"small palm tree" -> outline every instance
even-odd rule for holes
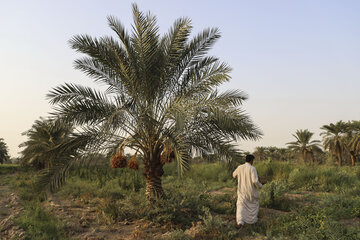
[[[319,134],[323,136],[323,140],[324,148],[329,150],[331,153],[337,157],[339,166],[342,166],[343,158],[343,152],[345,148],[345,140],[343,136],[345,132],[346,134],[347,128],[347,124],[342,121],[340,121],[334,124],[332,122],[331,124],[322,126],[321,129],[325,131]]]
[[[293,152],[297,154],[300,154],[304,162],[307,162],[310,157],[311,162],[314,163],[314,152],[320,152],[322,151],[320,147],[320,141],[318,140],[311,140],[312,137],[314,133],[311,132],[307,129],[303,130],[297,130],[293,135],[296,139],[296,141],[287,143],[289,149]]]
[[[40,120],[36,120],[31,129],[23,133],[23,135],[27,136],[28,140],[18,146],[25,149],[21,150],[22,158],[22,162],[25,164],[34,166],[38,169],[51,168],[58,164],[62,157],[74,155],[79,146],[79,142],[75,143],[80,139],[73,132],[73,127],[67,123],[65,123],[59,119],[55,120],[41,118]]]
[[[56,104],[56,115],[85,128],[84,132],[91,133],[99,148],[108,146],[112,143],[118,146],[120,153],[124,147],[137,151],[143,160],[146,183],[146,195],[148,200],[163,196],[161,177],[163,173],[163,163],[160,156],[170,150],[177,161],[180,175],[188,168],[188,162],[193,154],[204,155],[216,154],[224,159],[230,159],[239,153],[232,142],[242,139],[257,140],[262,134],[240,107],[247,96],[237,89],[220,93],[216,88],[230,79],[230,68],[213,56],[207,56],[207,52],[220,36],[218,28],[206,29],[189,41],[192,25],[188,18],[178,19],[167,34],[160,36],[155,16],[141,12],[136,5],[133,5],[133,30],[130,35],[115,17],[108,17],[109,26],[115,32],[117,39],[110,37],[93,38],[87,35],[77,35],[70,40],[71,47],[87,56],[75,61],[75,67],[103,85],[104,91],[67,83],[54,89],[48,95],[52,104]]]
[[[265,147],[259,146],[257,147],[256,147],[254,152],[253,153],[253,154],[256,158],[257,161],[262,161],[266,160],[268,155],[267,150],[267,148]]]
[[[8,150],[6,143],[5,143],[3,138],[0,138],[0,163],[2,164],[4,163],[9,159]]]
[[[84,134],[79,135],[73,132],[73,127],[69,124],[64,122],[60,119],[46,119],[40,118],[40,120],[36,120],[31,129],[22,134],[28,136],[28,140],[18,146],[24,148],[21,152],[22,156],[21,160],[22,164],[33,166],[39,170],[38,175],[37,187],[39,191],[46,189],[52,191],[63,184],[68,169],[73,159],[79,158],[80,154],[90,139]]]
[[[360,121],[354,121],[350,122],[350,121],[346,123],[347,127],[346,129],[346,133],[344,137],[344,144],[345,148],[348,152],[350,154],[351,160],[351,166],[355,166],[356,159],[360,152]]]
[[[277,151],[276,151],[278,158],[278,160],[283,161],[288,161],[290,156],[289,152],[287,148],[277,148]]]

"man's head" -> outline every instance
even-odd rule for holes
[[[253,164],[253,162],[255,158],[254,156],[250,154],[251,155],[246,155],[245,161],[251,164]]]

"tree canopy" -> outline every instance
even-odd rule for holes
[[[131,34],[128,32],[119,20],[112,16],[108,17],[109,26],[115,33],[117,37],[108,36],[95,38],[85,34],[74,36],[70,41],[70,47],[86,56],[75,60],[75,68],[81,70],[96,82],[102,84],[103,90],[70,83],[55,87],[48,95],[51,103],[55,105],[54,115],[74,124],[94,139],[96,151],[116,146],[119,154],[125,148],[131,148],[142,156],[147,182],[147,197],[162,196],[161,177],[164,171],[160,156],[166,151],[173,151],[181,175],[188,167],[188,162],[194,154],[204,156],[217,153],[220,158],[229,161],[239,155],[235,142],[239,140],[256,140],[261,137],[261,133],[241,107],[247,96],[242,91],[236,90],[219,91],[218,87],[229,80],[231,68],[216,57],[206,54],[220,36],[219,28],[206,29],[190,39],[192,27],[190,19],[182,18],[176,20],[169,32],[160,37],[155,15],[148,13],[142,13],[134,3],[133,8],[133,22]]]

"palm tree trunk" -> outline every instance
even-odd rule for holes
[[[304,163],[307,164],[307,152],[304,150],[303,149],[302,155]]]
[[[150,159],[145,163],[145,170],[144,174],[146,179],[146,199],[149,201],[155,201],[156,199],[163,198],[164,196],[164,191],[162,187],[162,183],[161,178],[164,172],[163,169],[163,165],[160,160],[160,156]]]
[[[157,199],[165,197],[164,196],[164,190],[163,192],[161,177],[154,176],[152,177],[147,177],[146,182],[146,199],[149,201],[153,201]]]
[[[355,153],[352,151],[350,151],[350,153],[352,164],[351,162],[352,166],[355,166],[355,162],[356,158]]]
[[[340,152],[338,152],[337,156],[338,160],[338,164],[340,168],[342,165],[342,157]]]
[[[309,154],[312,164],[316,163],[315,162],[314,154],[311,150],[309,153]]]

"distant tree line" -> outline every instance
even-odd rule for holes
[[[0,164],[2,164],[7,162],[11,159],[10,158],[8,151],[8,148],[3,138],[0,138]]]
[[[303,129],[297,130],[294,135],[295,141],[287,143],[287,148],[269,147],[256,147],[253,153],[260,162],[269,159],[274,159],[282,161],[302,161],[306,163],[323,163],[328,158],[337,160],[336,161],[339,167],[345,164],[355,166],[355,163],[360,159],[360,121],[350,121],[346,122],[342,121],[338,121],[338,122],[325,125],[319,128],[324,131],[320,134],[323,138],[322,141],[312,139],[314,134],[307,129],[301,130]]]

